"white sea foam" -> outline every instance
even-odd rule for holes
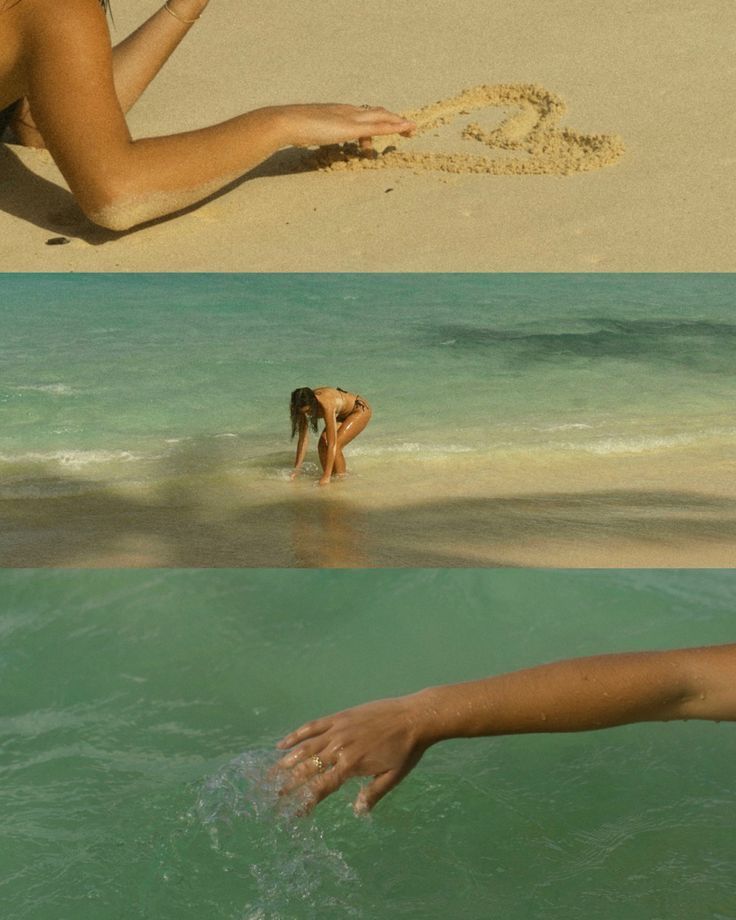
[[[125,463],[149,459],[140,454],[123,450],[114,451],[106,450],[58,450],[49,452],[31,452],[15,455],[0,454],[0,462],[9,463],[55,463],[66,469],[80,469],[92,465],[114,463]]]
[[[380,456],[392,454],[412,454],[435,457],[448,454],[469,453],[475,452],[475,448],[466,445],[446,444],[424,444],[417,442],[403,442],[399,444],[376,446],[378,445],[369,445],[346,448],[346,452],[351,456]]]
[[[278,467],[271,471],[267,478],[282,481],[291,481],[292,474],[295,470],[290,466],[288,467]],[[308,477],[319,472],[320,468],[315,462],[307,461],[302,465],[301,472],[302,475]]]
[[[699,445],[712,438],[721,436],[726,432],[708,431],[703,432],[683,433],[671,435],[647,435],[623,437],[609,437],[587,442],[564,442],[554,443],[549,446],[557,449],[579,451],[600,455],[608,455],[622,453],[644,453]]]
[[[287,796],[279,796],[282,780],[271,772],[276,759],[275,751],[249,750],[232,759],[204,781],[199,790],[196,803],[188,816],[207,831],[212,848],[226,859],[229,866],[237,871],[240,864],[257,885],[258,897],[243,907],[242,917],[286,917],[316,913],[323,902],[326,888],[330,890],[331,906],[340,908],[342,917],[356,915],[350,903],[359,878],[339,850],[327,843],[324,833],[311,819],[298,817],[309,801],[309,795],[301,789]]]
[[[564,423],[564,424],[545,426],[532,426],[530,430],[542,432],[562,431],[571,430],[592,430],[595,426],[585,423]]]
[[[52,395],[71,395],[76,392],[73,388],[65,384],[59,382],[51,384],[40,384],[18,385],[10,388],[16,391],[31,391],[44,393],[48,393]]]

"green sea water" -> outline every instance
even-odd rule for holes
[[[478,536],[495,532],[508,507],[459,508],[470,499],[520,499],[533,509],[520,524],[526,542],[546,539],[534,529],[541,513],[535,501],[541,488],[558,491],[564,508],[555,516],[553,531],[563,532],[584,492],[599,521],[639,516],[642,505],[656,508],[658,540],[666,547],[681,539],[669,526],[674,516],[699,514],[704,493],[722,510],[729,507],[736,465],[736,325],[732,318],[736,278],[726,275],[7,275],[0,279],[0,496],[7,526],[0,534],[0,562],[5,565],[92,564],[357,565],[487,564],[494,559],[475,537],[452,548],[453,534],[467,532],[471,519]],[[288,401],[292,388],[303,386],[338,385],[366,397],[375,411],[369,427],[346,451],[350,477],[318,498],[319,469],[313,442],[300,483],[289,482],[294,449],[289,430]],[[734,534],[731,519],[706,535],[725,560]],[[304,555],[325,531],[332,533],[328,552]],[[508,547],[500,560],[517,563]]]
[[[564,918],[722,920],[736,916],[733,768],[736,738],[732,725],[692,722],[628,726],[605,732],[452,742],[431,749],[411,776],[366,819],[354,818],[349,806],[356,784],[327,800],[311,818],[299,819],[277,803],[266,776],[277,738],[306,719],[375,697],[407,692],[427,684],[472,678],[570,655],[733,641],[735,572],[350,571],[233,571],[0,572],[0,901],[7,920],[202,920],[300,920],[310,918]]]

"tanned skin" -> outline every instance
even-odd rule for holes
[[[363,399],[354,394],[330,387],[318,387],[313,390],[318,406],[318,418],[324,420],[325,426],[318,443],[318,451],[323,473],[319,481],[320,486],[329,485],[332,475],[343,476],[348,471],[342,449],[362,432],[370,420],[373,412]],[[292,479],[296,478],[302,466],[308,446],[308,425],[309,408],[305,407],[301,410],[298,426],[298,441],[294,469],[291,475]]]
[[[525,733],[572,732],[602,729],[634,722],[698,719],[736,721],[736,644],[720,646],[606,655],[566,660],[466,683],[433,687],[408,696],[375,701],[306,723],[279,741],[278,748],[292,750],[280,760],[278,768],[283,774],[285,794],[303,785],[309,791],[310,808],[324,799],[351,777],[370,777],[372,781],[363,787],[354,805],[356,812],[369,811],[413,769],[429,746],[448,739]]]
[[[124,116],[193,25],[181,20],[195,20],[208,5],[208,0],[168,0],[175,17],[160,6],[147,22],[113,49],[104,11],[96,0],[0,0],[0,110],[19,99],[23,100],[13,126],[21,143],[48,148],[84,213],[97,224],[120,231],[189,206],[228,184],[283,147],[329,145],[358,139],[365,150],[372,136],[410,132],[415,125],[383,108],[335,104],[273,106],[257,109],[216,125],[169,136],[132,139]]]

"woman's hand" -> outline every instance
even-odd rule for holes
[[[354,804],[355,813],[363,813],[370,810],[414,768],[429,745],[422,728],[422,709],[418,694],[368,703],[307,723],[285,737],[276,746],[281,749],[293,748],[276,766],[284,775],[283,794],[305,785],[310,794],[309,809],[337,790],[350,777],[366,776],[373,777],[373,781],[362,788]]]
[[[341,104],[307,104],[303,105],[290,105],[281,107],[285,140],[288,145],[300,147],[332,145],[377,136],[395,134],[410,135],[416,127],[414,123],[381,107],[359,107]],[[363,149],[368,145],[362,144]]]
[[[596,730],[638,722],[696,719],[736,721],[736,644],[664,651],[621,653],[565,660],[470,682],[429,688],[412,695],[368,703],[304,725],[277,743],[280,749],[294,748],[275,767],[285,773],[283,793],[303,785],[311,795],[308,807],[314,806],[353,776],[373,776],[373,781],[363,788],[354,805],[356,812],[368,811],[409,773],[430,745],[450,738]]]

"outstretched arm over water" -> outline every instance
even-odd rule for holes
[[[615,654],[567,660],[466,683],[433,687],[408,696],[372,702],[307,723],[285,737],[277,746],[291,750],[278,764],[286,772],[285,793],[307,783],[316,804],[337,789],[352,776],[374,777],[361,791],[355,803],[356,812],[369,810],[410,772],[429,746],[446,739],[542,732],[569,732],[601,729],[635,722],[685,719],[736,720],[736,644],[670,651]]]
[[[27,94],[38,130],[84,212],[95,222],[116,231],[177,211],[212,194],[283,147],[332,144],[369,136],[409,131],[413,125],[384,109],[332,104],[265,107],[207,128],[171,136],[131,140],[115,87],[110,44],[104,15],[97,0],[65,0],[63,15],[59,15],[57,4],[34,2],[20,5],[27,77]]]

